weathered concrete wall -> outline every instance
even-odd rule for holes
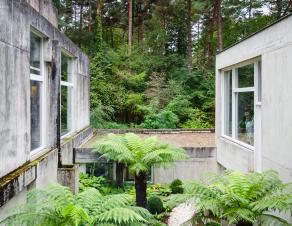
[[[218,173],[222,172],[222,167],[217,163],[216,156],[216,148],[194,148],[187,151],[190,158],[189,160],[175,162],[174,165],[166,168],[162,167],[152,167],[151,178],[153,183],[169,183],[175,179],[180,179],[184,181],[195,180],[199,181],[203,179],[206,173]]]
[[[5,162],[5,164],[0,164],[0,178],[27,162],[31,159],[30,152],[30,80],[29,57],[29,39],[31,27],[38,31],[44,35],[44,49],[46,92],[48,96],[47,100],[47,104],[46,140],[45,144],[46,148],[56,147],[57,141],[57,117],[58,113],[57,104],[60,82],[60,50],[64,49],[74,56],[74,62],[76,69],[74,72],[75,83],[73,88],[74,102],[74,122],[76,122],[72,132],[75,133],[89,125],[89,86],[88,67],[89,61],[86,55],[67,38],[53,25],[45,18],[41,16],[37,11],[24,1],[12,0],[4,0],[0,2],[0,28],[0,64],[1,68],[0,81],[0,120],[1,124],[0,133],[0,162]]]
[[[59,183],[70,188],[73,193],[76,194],[79,192],[79,170],[78,165],[72,165],[68,166],[68,164],[66,167],[58,168],[58,179]]]
[[[35,1],[33,0],[0,0],[0,65],[1,69],[0,76],[0,199],[0,218],[6,216],[6,212],[11,206],[25,201],[25,191],[30,188],[42,188],[53,182],[58,182],[58,163],[59,153],[63,164],[73,164],[73,148],[78,147],[92,136],[92,130],[89,126],[89,80],[88,69],[89,61],[87,56],[62,33],[58,29],[52,21],[51,1],[47,0]],[[30,103],[30,34],[31,28],[43,35],[44,77],[46,106],[44,110],[46,120],[43,125],[45,129],[45,137],[44,148],[35,154],[31,156],[30,120],[31,120]],[[74,124],[72,130],[68,136],[64,137],[62,141],[58,140],[57,134],[59,129],[58,114],[59,110],[58,106],[60,86],[61,49],[67,52],[72,56],[73,66],[73,103],[72,112]],[[59,141],[62,145],[60,154],[58,148]],[[35,8],[28,4],[27,1],[31,3]]]
[[[292,84],[292,32],[292,16],[289,16],[246,40],[217,55],[216,68],[216,137],[218,161],[224,166],[228,168],[250,171],[254,170],[256,166],[261,166],[256,170],[264,170],[273,169],[277,170],[285,181],[292,181],[292,152],[290,151],[292,132],[291,134],[292,122],[292,94],[291,90]],[[261,57],[262,65],[262,89],[261,120],[261,131],[256,131],[261,133],[261,149],[257,148],[253,151],[221,137],[221,113],[222,109],[221,82],[222,75],[221,70],[225,68],[256,57]]]
[[[43,16],[52,24],[56,27],[58,26],[57,13],[57,11],[53,5],[52,1],[50,0],[24,0],[26,1],[37,11]]]

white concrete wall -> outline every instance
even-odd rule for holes
[[[172,165],[168,167],[160,167],[156,166],[152,167],[151,177],[152,183],[171,183],[175,179],[179,179],[185,181],[195,180],[199,181],[203,180],[207,173],[213,173],[218,174],[222,172],[223,168],[217,163],[216,156],[216,148],[212,147],[204,147],[200,148],[188,148],[187,153],[190,158],[186,160],[182,161],[177,161]]]
[[[46,81],[46,125],[42,125],[46,128],[45,134],[46,140],[44,144],[45,148],[52,148],[56,147],[57,140],[56,121],[58,109],[57,110],[58,91],[60,74],[60,52],[62,48],[74,56],[74,65],[76,69],[73,75],[75,83],[73,89],[73,119],[74,125],[72,133],[75,134],[89,126],[89,72],[88,68],[89,62],[88,57],[62,33],[52,24],[31,7],[26,1],[12,0],[1,0],[0,3],[0,65],[1,69],[0,76],[0,170],[0,178],[11,172],[15,169],[32,160],[30,149],[30,82],[29,55],[30,45],[29,41],[31,26],[44,35],[44,68],[45,66],[44,76]],[[67,154],[72,157],[72,152]],[[53,67],[57,68],[54,73]]]
[[[216,64],[216,131],[217,159],[224,167],[246,171],[253,171],[255,168],[255,163],[262,163],[262,170],[274,169],[277,170],[285,181],[292,181],[292,153],[291,149],[292,129],[292,64],[292,16],[290,16],[232,47],[217,55]],[[262,132],[261,150],[257,149],[254,152],[242,146],[221,137],[221,112],[222,108],[221,85],[222,69],[256,57],[261,57],[262,63],[262,95],[261,118],[261,134]]]
[[[154,167],[152,170],[152,178],[151,178],[153,183],[158,183],[162,184],[169,183],[176,179],[179,179],[183,181],[202,181],[205,177],[207,173],[213,173],[218,174],[223,171],[218,164],[215,157],[211,157],[209,158],[194,158],[190,160],[175,162],[173,166],[170,166],[166,168],[162,167]]]

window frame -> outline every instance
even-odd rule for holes
[[[31,26],[30,33],[30,39],[28,40],[31,40],[31,33],[35,35],[40,38],[40,68],[36,68],[30,65],[30,62],[29,65],[29,70],[34,69],[32,70],[38,71],[41,73],[38,75],[34,74],[30,72],[30,77],[29,82],[34,81],[39,82],[40,86],[40,146],[32,150],[30,145],[30,156],[33,156],[45,148],[46,144],[46,116],[47,118],[46,111],[46,79],[45,75],[44,56],[44,43],[45,35],[44,35],[40,32],[32,27]],[[30,131],[30,136],[32,136],[32,131]],[[30,92],[31,90],[31,83],[30,85]],[[31,96],[31,91],[30,93],[30,98]],[[29,42],[31,45],[31,41]],[[31,114],[30,112],[30,116],[31,118]],[[31,102],[30,105],[31,107]]]
[[[255,144],[251,145],[239,140],[237,137],[238,129],[237,130],[238,124],[238,98],[235,97],[238,96],[238,93],[242,93],[253,92],[254,96],[254,104],[253,108],[255,116],[256,112],[256,106],[261,106],[261,99],[259,102],[259,94],[262,90],[262,87],[259,87],[259,78],[260,76],[262,80],[262,73],[260,65],[262,61],[261,57],[257,57],[250,60],[245,61],[222,69],[220,74],[221,76],[221,95],[222,99],[221,104],[221,137],[227,140],[231,141],[252,151],[256,150],[255,149],[257,136],[255,134],[255,126],[257,122],[254,122],[254,143]],[[238,88],[238,68],[246,66],[253,64],[254,72],[254,86],[250,87]],[[231,136],[226,134],[226,124],[228,120],[226,117],[226,108],[225,110],[227,100],[226,91],[226,74],[230,71],[232,79],[231,109],[232,107],[231,122],[232,131]]]
[[[74,132],[74,128],[73,111],[73,106],[74,100],[73,102],[74,82],[74,76],[73,63],[74,57],[71,53],[64,49],[61,49],[60,62],[60,129],[61,139],[62,139],[70,135]],[[69,101],[70,102],[67,111],[67,124],[68,130],[66,133],[62,134],[61,114],[62,98],[61,89],[62,91],[62,86],[67,88],[68,89]],[[67,68],[69,76],[69,73],[71,77],[69,81],[63,81],[62,78],[62,72],[61,68],[62,62],[62,55],[64,55],[68,60],[68,64]],[[70,116],[68,120],[68,115]],[[68,69],[69,67],[70,69],[69,71]],[[70,96],[69,94],[70,91]]]

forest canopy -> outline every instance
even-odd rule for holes
[[[292,12],[292,0],[145,0],[53,0],[58,11],[59,19],[59,28],[88,54],[91,60],[91,124],[97,128],[120,128],[127,127],[158,128],[209,128],[214,127],[215,115],[215,84],[214,65],[216,52],[221,50],[243,39],[280,18]]]

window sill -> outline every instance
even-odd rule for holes
[[[74,135],[76,133],[74,131],[70,131],[65,134],[61,136],[61,143],[65,142],[65,140],[73,136],[71,135]]]
[[[34,161],[35,160],[41,156],[52,150],[53,149],[49,149],[44,147],[40,147],[30,152],[30,161]]]
[[[248,151],[254,152],[255,150],[254,146],[252,146],[250,145],[235,139],[225,135],[221,135],[221,138],[224,138],[222,139],[233,143],[237,145],[246,149],[248,149]]]

